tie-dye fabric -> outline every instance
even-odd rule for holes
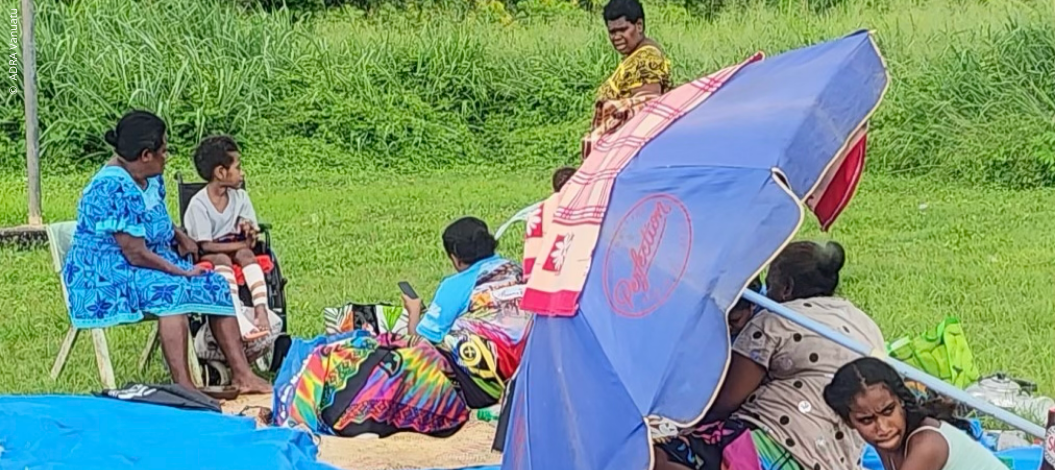
[[[384,436],[403,431],[412,431],[435,436],[450,435],[468,420],[468,410],[489,407],[498,403],[508,381],[518,367],[524,344],[523,338],[531,316],[518,308],[524,285],[522,269],[515,263],[495,257],[480,262],[464,276],[454,277],[448,284],[468,281],[468,285],[445,289],[446,293],[463,292],[463,298],[443,302],[444,306],[459,305],[452,320],[438,319],[427,331],[440,335],[435,342],[394,333],[374,334],[372,326],[364,324],[365,315],[352,315],[352,331],[336,331],[346,321],[332,322],[328,326],[333,336],[319,338],[309,343],[297,340],[291,348],[276,381],[275,424],[292,427],[304,426],[318,433],[348,436],[369,433]]]
[[[316,345],[298,365],[299,371],[286,383],[277,385],[275,424],[291,427],[304,426],[317,433],[345,436],[373,433],[383,437],[397,432],[412,431],[435,436],[447,436],[458,430],[468,419],[469,411],[451,378],[452,373],[444,356],[428,342],[389,335],[374,337],[362,329]],[[299,359],[287,356],[287,361]]]

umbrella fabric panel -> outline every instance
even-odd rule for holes
[[[883,61],[868,32],[862,31],[841,39],[787,52],[746,66],[709,99],[682,117],[649,143],[629,165],[647,168],[675,165],[706,165],[767,169],[778,167],[784,173],[793,192],[802,200],[825,173],[828,166],[858,128],[862,126],[878,104],[886,88],[888,79]]]
[[[648,467],[650,447],[647,428],[620,380],[606,360],[584,316],[576,315],[572,317],[536,317],[529,339],[528,349],[534,361],[528,364],[522,362],[513,396],[512,417],[503,455],[503,470],[587,469],[610,470],[644,469]]]
[[[101,398],[77,396],[0,396],[0,443],[3,468],[106,469],[166,470],[173,468],[210,468],[232,470],[266,468],[288,470],[334,470],[329,466],[315,461],[317,449],[309,434],[297,430],[277,428],[257,429],[254,419]]]
[[[723,377],[729,356],[729,342],[725,312],[760,266],[793,235],[800,221],[798,203],[779,185],[770,170],[699,167],[676,167],[643,171],[628,167],[617,179],[607,218],[583,294],[580,311],[602,350],[601,356],[609,363],[634,402],[638,417],[657,414],[688,425],[698,419]],[[579,358],[563,356],[564,365]]]

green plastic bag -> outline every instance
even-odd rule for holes
[[[959,320],[953,317],[948,317],[935,328],[929,330],[914,339],[902,338],[887,345],[888,354],[895,358],[959,388],[963,389],[978,380],[980,376]]]

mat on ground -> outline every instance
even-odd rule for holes
[[[335,470],[334,467],[316,461],[318,449],[309,434],[292,429],[278,428],[257,429],[253,419],[228,415],[187,410],[94,397],[49,395],[45,396],[0,396],[0,469],[44,468],[53,469],[159,470],[177,468],[241,470],[266,468],[288,470]]]

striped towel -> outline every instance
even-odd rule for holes
[[[541,241],[531,241],[538,250],[525,256],[525,269],[529,259],[532,259],[531,275],[521,304],[523,309],[543,315],[573,316],[577,308],[579,296],[584,285],[616,176],[643,146],[682,116],[706,100],[744,66],[762,59],[762,53],[757,53],[744,62],[691,82],[649,102],[644,109],[618,130],[607,135],[598,141],[583,164],[558,195],[560,201],[554,209],[552,220],[541,234]],[[537,259],[543,261],[536,270]]]
[[[537,259],[536,256],[541,250],[543,239],[543,230],[552,224],[553,216],[560,199],[560,193],[555,193],[545,200],[527,220],[524,244],[523,269],[523,273],[525,282],[529,280]]]

